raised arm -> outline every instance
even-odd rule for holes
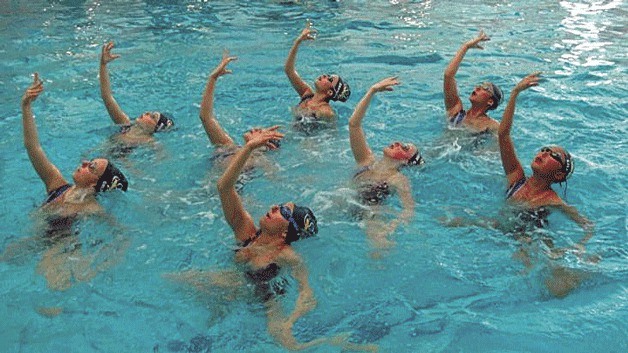
[[[248,141],[234,156],[226,170],[218,181],[217,186],[225,218],[234,232],[236,239],[241,242],[247,240],[256,230],[254,222],[251,216],[245,209],[235,187],[238,177],[251,154],[255,149],[268,144],[270,140],[283,138],[283,135],[275,130],[267,130]]]
[[[44,88],[43,83],[39,78],[37,73],[35,73],[33,83],[28,87],[23,96],[21,102],[23,121],[24,144],[31,162],[35,170],[44,183],[48,193],[68,183],[63,177],[55,165],[52,164],[48,159],[40,144],[37,129],[31,107],[31,103],[37,98]]]
[[[513,89],[511,94],[498,130],[498,139],[502,163],[509,186],[524,177],[524,172],[520,162],[517,157],[513,142],[510,134],[514,116],[516,102],[518,94],[527,88],[538,85],[540,72],[536,72],[521,80]]]
[[[291,48],[284,66],[284,70],[294,89],[295,89],[301,98],[305,95],[313,93],[311,87],[300,77],[295,68],[295,63],[299,45],[305,40],[314,40],[317,32],[311,28],[311,22],[308,20],[305,27],[295,41]]]
[[[204,128],[212,144],[220,146],[233,145],[234,143],[233,139],[222,129],[215,116],[214,111],[214,94],[216,82],[219,77],[231,73],[232,71],[226,68],[229,62],[237,60],[237,57],[231,56],[228,55],[228,51],[224,51],[222,59],[218,66],[210,74],[203,93],[200,111],[200,118]]]
[[[100,66],[99,75],[101,95],[103,101],[112,121],[116,124],[122,125],[126,125],[130,124],[130,120],[128,117],[120,107],[114,98],[112,93],[109,74],[107,68],[108,63],[120,57],[120,55],[112,54],[111,51],[114,46],[114,42],[109,42],[103,45],[100,60]]]
[[[361,166],[368,165],[374,161],[374,157],[372,152],[367,143],[365,134],[362,127],[362,121],[369,106],[372,98],[375,93],[383,91],[392,91],[394,86],[400,84],[395,76],[384,79],[370,87],[367,92],[357,105],[349,121],[350,145],[357,164]]]
[[[474,48],[483,49],[480,43],[491,39],[482,31],[480,31],[477,37],[463,44],[457,52],[447,67],[444,72],[444,99],[448,117],[452,116],[459,112],[463,108],[461,100],[459,96],[455,76],[464,57],[469,48]]]

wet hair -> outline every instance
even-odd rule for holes
[[[333,94],[331,98],[330,99],[334,101],[339,101],[343,102],[347,101],[351,94],[351,91],[349,86],[340,76],[336,75],[333,75],[337,77],[338,77],[338,81],[334,87],[332,88]]]
[[[128,187],[128,182],[126,178],[122,172],[118,168],[113,165],[111,161],[109,161],[103,173],[98,180],[95,188],[97,193],[114,189],[121,189],[122,191],[126,191]]]
[[[155,132],[157,132],[165,130],[169,128],[174,125],[174,123],[172,115],[167,113],[161,113],[160,111],[159,115],[159,119],[155,127]]]
[[[488,109],[489,110],[493,110],[497,108],[502,101],[503,99],[503,94],[500,88],[494,84],[490,82],[487,82],[491,87],[493,103]]]
[[[285,240],[287,244],[289,244],[295,241],[313,236],[318,233],[317,220],[312,210],[307,207],[295,205],[292,214],[290,223],[288,227],[288,232]]]

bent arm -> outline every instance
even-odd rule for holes
[[[372,98],[376,91],[372,86],[357,105],[349,121],[349,134],[351,147],[356,163],[361,166],[368,165],[374,161],[374,157],[372,152],[367,143],[365,134],[362,125],[362,121],[370,104]]]
[[[511,136],[511,131],[514,115],[517,96],[519,92],[515,88],[512,92],[508,103],[505,109],[504,114],[499,126],[498,133],[498,140],[503,168],[509,185],[511,185],[524,177],[524,170],[516,154],[515,148]]]
[[[253,147],[248,144],[244,146],[235,154],[226,170],[218,181],[217,186],[222,206],[224,216],[227,222],[232,229],[236,238],[239,242],[243,242],[256,232],[255,225],[251,216],[245,209],[235,187],[238,178],[246,162],[253,151]]]
[[[296,300],[295,306],[292,312],[288,317],[287,322],[293,324],[300,318],[315,308],[317,304],[312,289],[309,284],[308,275],[308,271],[299,255],[291,249],[284,250],[284,256],[291,270],[292,275],[298,283],[298,296]]]
[[[37,74],[35,74],[35,83],[29,88],[25,94],[21,104],[23,120],[23,125],[24,145],[27,151],[30,160],[35,170],[45,185],[47,193],[67,183],[56,166],[50,162],[42,148],[39,141],[37,129],[31,107],[31,103],[43,89],[43,84],[39,80]]]
[[[215,146],[225,146],[234,145],[234,141],[220,125],[214,113],[214,93],[217,80],[220,75],[231,72],[225,69],[227,63],[236,58],[223,57],[223,61],[219,65],[209,76],[202,98],[200,113],[200,119],[207,134],[211,142]]]
[[[107,67],[107,63],[119,57],[119,55],[114,55],[109,52],[113,47],[113,42],[109,42],[103,46],[100,62],[99,79],[100,85],[101,97],[104,103],[110,117],[115,124],[124,125],[130,124],[130,120],[126,114],[120,107],[114,98],[112,92],[109,74]]]
[[[285,73],[296,92],[302,97],[307,94],[311,94],[313,92],[310,86],[300,77],[295,68],[295,64],[299,46],[303,40],[312,40],[314,39],[313,35],[314,31],[310,29],[310,24],[309,21],[306,27],[294,42],[290,50],[284,66]]]
[[[580,214],[576,208],[563,203],[560,206],[561,211],[567,215],[576,223],[582,228],[584,232],[584,237],[577,243],[581,246],[584,247],[589,240],[593,237],[595,227],[593,223],[585,217]]]
[[[464,57],[469,48],[466,42],[459,49],[447,67],[444,72],[444,101],[448,117],[453,116],[463,109],[462,102],[459,96],[456,79],[454,78]]]

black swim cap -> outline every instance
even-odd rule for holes
[[[288,233],[286,237],[286,243],[289,244],[295,241],[313,236],[318,233],[317,220],[311,208],[295,205],[291,217],[294,221],[289,223],[288,229]],[[294,227],[298,225],[298,228]]]
[[[570,178],[573,173],[575,168],[575,164],[570,153],[563,149],[565,157],[565,159],[563,167],[563,171],[565,174],[564,178],[560,182],[565,181],[569,178]]]
[[[343,102],[347,101],[351,94],[351,91],[349,86],[340,76],[336,75],[333,75],[337,77],[338,77],[338,81],[334,87],[333,88],[333,95],[330,99],[334,101],[339,101]]]
[[[97,193],[99,192],[108,191],[112,189],[121,189],[122,191],[126,191],[128,187],[128,182],[124,175],[118,168],[113,165],[111,161],[109,161],[103,173],[98,180],[95,188]]]
[[[160,111],[159,115],[159,119],[155,127],[155,132],[162,131],[172,126],[174,126],[174,123],[172,115],[167,113],[161,113]]]

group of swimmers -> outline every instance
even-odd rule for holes
[[[269,332],[286,348],[301,349],[325,342],[342,345],[347,348],[369,350],[374,347],[353,345],[341,339],[320,339],[300,344],[292,334],[292,327],[296,320],[314,308],[316,303],[302,258],[291,248],[291,243],[317,234],[319,225],[313,211],[309,208],[290,202],[274,205],[260,218],[257,225],[245,207],[240,196],[241,175],[267,162],[262,152],[281,148],[282,134],[277,126],[250,129],[243,134],[245,144],[239,146],[220,125],[214,112],[214,95],[217,79],[232,72],[226,67],[237,58],[225,52],[220,63],[210,74],[202,95],[199,118],[214,148],[213,162],[224,171],[216,184],[225,219],[233,231],[238,246],[234,260],[248,268],[239,279],[226,280],[224,274],[195,271],[177,277],[196,284],[203,282],[219,287],[235,287],[247,282],[252,283],[267,307]],[[496,134],[508,187],[505,199],[527,213],[544,213],[549,208],[560,209],[585,229],[585,235],[574,247],[581,252],[593,233],[592,224],[572,207],[567,205],[552,188],[552,184],[566,182],[574,170],[573,157],[560,146],[543,146],[531,161],[532,175],[527,178],[517,156],[511,136],[516,101],[520,93],[539,84],[539,73],[534,73],[522,79],[513,89],[500,123],[487,115],[503,101],[503,93],[494,83],[486,82],[476,86],[469,97],[471,106],[466,110],[458,92],[455,76],[468,49],[479,49],[490,38],[481,31],[478,36],[462,45],[444,71],[444,98],[448,124],[476,133]],[[377,157],[368,144],[362,123],[374,94],[391,91],[400,83],[396,77],[388,77],[372,85],[358,103],[349,120],[349,139],[357,169],[353,179],[360,200],[365,207],[375,209],[391,194],[398,194],[403,208],[397,219],[390,221],[373,216],[365,218],[367,236],[375,248],[385,248],[393,244],[389,238],[399,224],[409,222],[414,214],[414,203],[409,180],[401,171],[403,167],[421,165],[424,161],[418,148],[411,143],[393,142],[382,150],[382,157]],[[22,98],[24,143],[33,167],[44,183],[48,194],[41,210],[46,216],[52,229],[46,233],[46,237],[63,237],[78,216],[102,212],[96,195],[109,190],[127,190],[128,182],[123,173],[106,157],[82,162],[72,175],[73,184],[69,183],[45,154],[39,141],[31,106],[45,88],[36,73],[33,82]],[[308,22],[290,49],[284,68],[285,73],[301,100],[293,111],[297,124],[333,123],[337,117],[330,101],[345,101],[352,95],[349,86],[339,75],[320,75],[311,88],[294,69],[298,50],[302,42],[316,39],[316,31]],[[114,43],[110,42],[103,46],[100,61],[100,95],[113,122],[121,127],[112,142],[125,147],[134,147],[152,141],[154,132],[165,131],[175,124],[171,115],[158,112],[146,112],[132,122],[113,97],[107,65],[120,56],[112,53]],[[294,309],[289,315],[284,315],[278,300],[283,289],[274,282],[282,269],[287,269],[298,283],[299,292]],[[549,289],[562,296],[574,286],[559,285]]]

